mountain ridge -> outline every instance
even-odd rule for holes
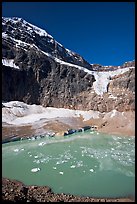
[[[44,52],[46,52],[50,54],[54,57],[55,57],[64,61],[70,62],[70,63],[86,67],[90,69],[92,68],[92,66],[78,54],[65,48],[59,43],[50,35],[44,30],[33,25],[29,23],[21,18],[14,17],[12,18],[4,18],[3,16],[2,20],[3,30],[2,37],[5,38],[7,34],[10,39],[11,36],[13,41],[13,36],[16,44],[16,46],[19,46],[22,42],[22,46],[26,44],[26,47],[29,43],[32,46],[36,45],[35,46]],[[18,31],[18,28],[20,28],[20,31]]]

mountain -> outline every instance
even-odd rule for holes
[[[34,104],[48,106],[87,110],[93,110],[103,112],[108,112],[115,109],[119,111],[130,110],[134,110],[135,102],[135,61],[125,63],[120,66],[111,66],[91,65],[79,55],[65,48],[50,35],[45,31],[31,24],[20,18],[3,18],[2,19],[2,101],[11,101],[15,100],[22,101],[28,104]]]
[[[56,59],[56,58],[64,61],[67,62],[85,67],[91,69],[92,66],[87,62],[79,55],[77,53],[73,52],[68,49],[66,49],[44,30],[37,27],[27,22],[21,18],[14,17],[12,18],[2,18],[2,36],[4,40],[10,44],[12,40],[12,42],[15,47],[18,48],[25,50],[26,49],[35,48],[38,52],[42,52],[46,55],[52,57],[50,58]],[[3,57],[9,57],[9,58],[13,56],[13,52],[12,54],[7,51],[8,52],[3,52]]]

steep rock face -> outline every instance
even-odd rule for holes
[[[33,102],[34,103],[38,104],[38,100],[39,88],[40,86],[36,80],[34,72],[30,70],[28,71],[19,71],[14,69],[14,68],[3,66],[2,69],[2,96],[4,101],[17,100],[21,101],[23,100],[29,103]]]
[[[3,100],[7,101],[14,100],[20,100],[32,104],[32,103],[39,104],[46,106],[65,107],[63,106],[69,107],[71,103],[71,99],[72,99],[74,95],[86,90],[91,89],[92,85],[95,80],[93,75],[90,76],[82,70],[76,69],[75,67],[62,64],[59,63],[39,52],[33,48],[26,52],[23,50],[13,49],[7,42],[6,46],[7,50],[11,50],[11,51],[15,57],[14,62],[20,69],[11,68],[10,66],[4,66],[3,64],[2,71],[2,96]]]
[[[14,18],[11,19],[7,18],[3,18],[2,48],[2,100],[6,101],[15,100],[23,101],[29,104],[40,104],[44,106],[62,107],[76,109],[91,110],[97,110],[101,112],[108,112],[114,109],[119,111],[134,110],[135,102],[135,61],[125,63],[121,66],[115,67],[112,66],[104,67],[100,65],[89,65],[82,57],[71,51],[66,49],[56,41],[46,32],[28,23],[22,19]]]
[[[12,17],[14,18],[2,18],[2,27],[3,37],[6,41],[7,40],[16,46],[24,49],[24,44],[26,48],[28,44],[29,45],[35,45],[36,47],[44,52],[48,53],[54,57],[55,57],[69,63],[76,64],[91,69],[92,67],[87,61],[78,54],[69,50],[70,49],[66,49],[44,30],[37,27],[31,24],[20,18]],[[3,50],[3,57],[9,58],[8,57],[8,56],[5,50]],[[14,57],[14,54],[12,53],[12,57]],[[11,51],[10,50],[9,55]]]

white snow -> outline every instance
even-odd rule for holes
[[[90,111],[73,110],[61,108],[45,107],[41,107],[43,106],[32,104],[34,105],[28,105],[22,102],[16,101],[12,101],[10,102],[3,102],[3,105],[6,106],[2,108],[2,122],[5,122],[11,124],[17,125],[33,123],[42,119],[48,120],[53,118],[72,117],[83,117],[84,121],[89,119],[92,118],[99,118],[99,114],[101,114],[97,111],[90,110]]]
[[[74,54],[72,51],[66,48],[67,52],[69,56],[73,56]]]
[[[101,72],[95,71],[90,71],[89,73],[94,75],[94,76],[96,80],[97,81],[93,82],[93,86],[95,91],[98,95],[103,95],[103,93],[107,92],[107,88],[110,81],[112,77],[122,74],[128,71],[132,68],[135,68],[133,67],[126,67],[128,68],[114,70],[114,71]]]
[[[117,99],[117,97],[112,95],[111,95],[107,98],[110,98]]]
[[[116,110],[115,109],[109,112],[105,113],[99,113],[101,112],[91,110],[87,111],[75,110],[61,108],[45,107],[41,107],[43,106],[32,104],[34,105],[28,105],[22,102],[16,101],[13,101],[9,102],[3,102],[4,107],[2,109],[2,122],[9,124],[18,126],[23,125],[27,125],[29,124],[37,127],[49,121],[54,120],[63,121],[66,119],[71,118],[83,117],[83,120],[86,121],[92,118],[96,119],[97,118],[102,118],[103,116],[104,120],[105,120],[109,118],[113,118],[115,116],[123,115],[123,112],[121,113]],[[40,141],[39,146],[41,146],[45,145],[45,143]],[[35,140],[35,138],[31,138],[31,140]]]
[[[16,17],[8,18],[9,17],[5,18],[6,17],[2,18],[5,20],[3,21],[10,21],[15,24],[18,22],[21,22],[23,27],[24,27],[30,32],[31,30],[31,32],[35,31],[35,33],[39,34],[41,36],[48,36],[52,38],[53,38],[53,37],[49,35],[46,31],[32,24],[27,22],[21,18]]]
[[[112,110],[112,113],[110,117],[112,118],[113,117],[116,115],[117,110]]]
[[[102,73],[104,72],[94,72],[93,74],[95,78],[95,80],[97,81],[93,82],[93,86],[95,91],[98,95],[103,95],[103,93],[107,92],[107,87],[109,82],[109,78],[106,74],[106,72]]]
[[[55,44],[56,43],[61,47],[62,47],[64,46],[55,40]]]
[[[14,64],[14,60],[12,59],[2,59],[2,64],[6,66],[12,67],[16,69],[19,69],[19,67]]]
[[[44,30],[38,27],[33,25],[34,24],[27,23],[29,22],[24,21],[27,25],[28,26],[29,25],[31,30],[31,27],[35,32],[41,36],[47,36],[51,38],[54,38],[50,35]]]
[[[7,38],[8,36],[4,31],[2,34],[2,38]]]

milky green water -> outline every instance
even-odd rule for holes
[[[19,180],[29,185],[37,185],[41,186],[45,185],[50,186],[55,193],[67,193],[76,195],[100,197],[116,197],[135,196],[135,137],[125,137],[113,136],[87,131],[87,132],[74,134],[66,137],[50,138],[45,138],[31,141],[27,140],[2,144],[2,176]]]

